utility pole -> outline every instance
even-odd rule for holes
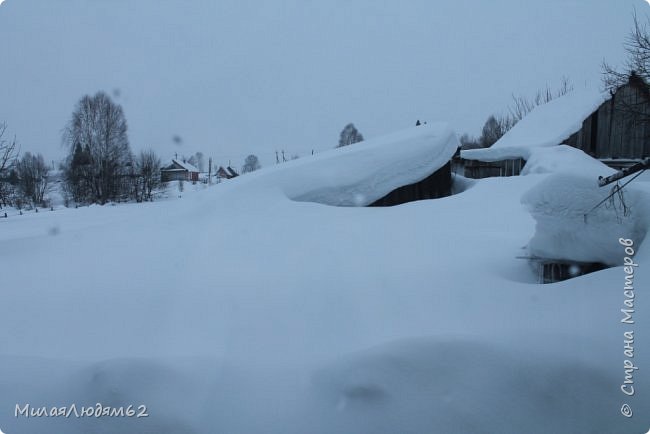
[[[208,180],[208,184],[211,184],[211,180],[212,164],[212,157],[209,157],[209,163]]]
[[[279,164],[279,157],[277,149],[275,152],[276,156],[276,164]]]

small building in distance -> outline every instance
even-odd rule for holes
[[[222,165],[217,170],[215,174],[215,176],[217,180],[217,182],[219,182],[224,179],[230,179],[239,176],[239,175],[231,166],[227,166],[225,169]]]
[[[161,182],[178,181],[190,181],[195,182],[199,180],[199,170],[191,164],[176,159],[172,159],[172,164],[161,169]]]

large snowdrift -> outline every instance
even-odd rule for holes
[[[607,94],[595,89],[580,89],[571,92],[563,96],[535,108],[522,119],[490,148],[466,150],[460,152],[462,158],[489,162],[498,160],[522,158],[527,161],[530,157],[531,151],[536,148],[552,146],[561,144],[574,133],[580,130],[583,121],[592,113],[608,98]]]
[[[542,258],[588,262],[597,262],[613,266],[622,264],[623,258],[620,245],[612,242],[613,236],[634,240],[639,244],[645,239],[650,221],[650,195],[640,187],[638,181],[629,185],[609,199],[605,200],[616,188],[616,184],[604,187],[598,186],[598,178],[616,173],[613,169],[577,149],[564,145],[556,147],[533,149],[521,175],[545,173],[553,174],[522,196],[522,204],[529,210],[536,221],[535,233],[528,247],[530,255]],[[624,178],[619,184],[628,181]]]
[[[550,174],[480,180],[462,193],[439,200],[420,201],[389,208],[341,208],[294,200],[298,198],[334,203],[334,192],[367,195],[361,203],[434,170],[456,143],[446,128],[430,126],[395,136],[264,169],[196,192],[185,192],[179,201],[72,209],[0,219],[0,306],[0,428],[6,433],[228,433],[235,434],[374,433],[602,433],[634,434],[645,431],[650,400],[648,376],[635,376],[634,418],[624,419],[619,413],[622,397],[617,388],[623,378],[622,332],[620,328],[623,271],[616,267],[555,285],[536,285],[527,263],[518,259],[536,224],[520,201],[525,192],[551,181],[530,197],[547,199],[554,209],[559,191]],[[50,406],[93,406],[98,402],[106,406],[147,405],[148,418],[14,418],[14,405]],[[646,297],[637,298],[637,330],[650,330],[650,305]],[[648,336],[637,333],[635,364],[650,367]],[[395,155],[396,175],[374,172],[376,163],[387,169],[388,155]],[[650,252],[644,242],[635,258],[644,267]],[[650,287],[647,273],[638,272],[636,286]],[[646,194],[650,189],[645,181],[636,187]],[[621,233],[608,233],[615,245]],[[382,157],[361,155],[365,148]],[[549,162],[539,161],[537,167],[553,168]],[[406,175],[407,167],[419,173]]]
[[[635,240],[639,244],[643,241],[647,233],[650,220],[650,195],[631,184],[621,192],[622,196],[617,193],[598,207],[596,206],[611,194],[613,187],[598,187],[596,176],[588,177],[566,173],[551,176],[540,183],[522,197],[522,202],[529,210],[536,221],[535,234],[528,245],[531,255],[543,258],[563,259],[586,262],[597,262],[613,266],[622,264],[624,256],[620,245],[611,241],[615,239],[622,238]]]
[[[357,433],[360,425],[368,428],[362,432],[389,434],[401,432],[442,433],[590,433],[596,426],[600,432],[619,432],[620,423],[607,416],[612,408],[616,409],[618,402],[612,391],[617,386],[601,368],[581,366],[548,341],[544,352],[532,348],[528,342],[521,342],[519,348],[513,350],[511,342],[485,342],[468,336],[449,336],[404,340],[350,355],[317,372],[315,379],[316,390],[326,399],[323,415],[334,421],[331,427],[314,431],[318,433]],[[503,425],[497,427],[494,420],[504,416]],[[591,405],[584,405],[584,396],[589,394]],[[563,394],[551,395],[556,390],[564,390]]]

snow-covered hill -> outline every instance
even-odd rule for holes
[[[255,172],[173,201],[73,209],[0,219],[0,428],[7,433],[65,432],[70,433],[397,433],[641,433],[650,418],[650,379],[642,370],[650,365],[650,302],[643,292],[649,285],[647,242],[636,252],[635,358],[637,395],[628,400],[636,415],[628,420],[619,411],[625,397],[618,388],[623,380],[623,268],[617,267],[556,284],[539,285],[527,262],[518,258],[535,232],[535,221],[519,201],[528,191],[558,175],[551,172],[480,180],[459,195],[387,208],[337,207],[305,200],[328,178],[329,188],[376,185],[384,191],[405,182],[402,175],[372,185],[371,165],[361,164],[367,153],[410,161],[398,170],[417,169],[419,160],[410,156],[446,151],[451,136],[438,124]],[[90,406],[99,402],[106,406],[147,405],[148,418],[14,418],[15,404],[35,407]],[[650,193],[650,183],[641,180],[634,185],[639,194]],[[421,175],[439,164],[432,155]],[[324,178],[337,164],[339,176]],[[612,230],[611,242],[617,245],[619,234]]]

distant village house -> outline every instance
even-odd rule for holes
[[[190,181],[195,182],[199,180],[199,169],[188,163],[173,159],[171,164],[161,169],[161,182],[178,181]]]
[[[215,176],[216,176],[218,182],[219,182],[224,179],[230,179],[239,176],[239,175],[232,167],[228,166],[225,168],[221,165],[216,172]]]

